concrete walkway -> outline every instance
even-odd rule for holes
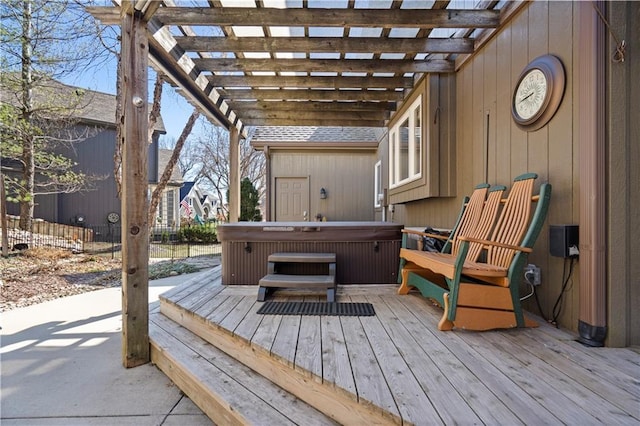
[[[212,425],[211,421],[159,370],[152,363],[128,370],[123,367],[121,359],[121,288],[117,287],[63,298],[2,313],[0,319],[0,422],[1,426],[19,425]],[[200,275],[210,273],[206,271],[151,281],[149,289],[150,302],[156,301],[159,294],[178,284],[199,279]]]

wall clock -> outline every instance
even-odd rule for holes
[[[518,79],[513,92],[512,101],[512,117],[517,126],[522,130],[533,131],[540,129],[551,119],[559,107],[562,100],[565,88],[565,72],[561,61],[553,55],[543,55],[530,62],[525,68]]]

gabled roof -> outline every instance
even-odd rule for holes
[[[69,114],[69,118],[79,120],[86,124],[93,124],[115,126],[116,96],[105,93],[68,85],[52,79],[37,82],[33,92],[36,109],[57,110],[63,114]],[[9,86],[18,86],[20,77],[16,75],[3,75],[3,83],[0,89],[0,100],[15,106],[21,105],[21,93]],[[167,133],[161,116],[156,124],[156,131],[163,134]]]
[[[189,182],[184,182],[182,187],[180,189],[180,199],[181,201],[185,199],[190,192],[193,187],[194,187],[195,183],[196,182],[191,181]]]
[[[256,128],[250,143],[255,149],[262,149],[266,146],[271,148],[322,149],[364,149],[375,150],[385,133],[386,129],[363,127],[329,127],[307,126],[265,126]]]
[[[158,149],[158,181],[160,180],[161,176],[165,169],[171,157],[173,150],[169,149]],[[173,168],[171,176],[168,183],[175,184],[183,184],[183,179],[180,173],[179,167],[177,165]]]

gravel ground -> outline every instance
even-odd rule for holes
[[[31,249],[20,252],[12,252],[8,258],[0,258],[0,312],[27,306],[62,297],[121,285],[121,260],[85,254],[73,254],[69,251],[58,249]],[[153,279],[193,272],[219,264],[219,257],[206,256],[176,260],[151,259],[149,277]]]

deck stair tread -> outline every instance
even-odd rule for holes
[[[152,361],[172,380],[217,424],[242,424],[321,425],[336,424],[333,420],[236,360],[160,313],[151,313],[149,334],[150,333]]]
[[[335,283],[335,276],[327,275],[300,275],[278,274],[268,274],[259,280],[259,285],[265,287],[282,287],[295,288],[308,287],[310,286],[318,288],[323,286],[327,288],[334,287]]]
[[[279,262],[302,263],[336,263],[336,253],[273,253],[268,256],[268,262]]]

